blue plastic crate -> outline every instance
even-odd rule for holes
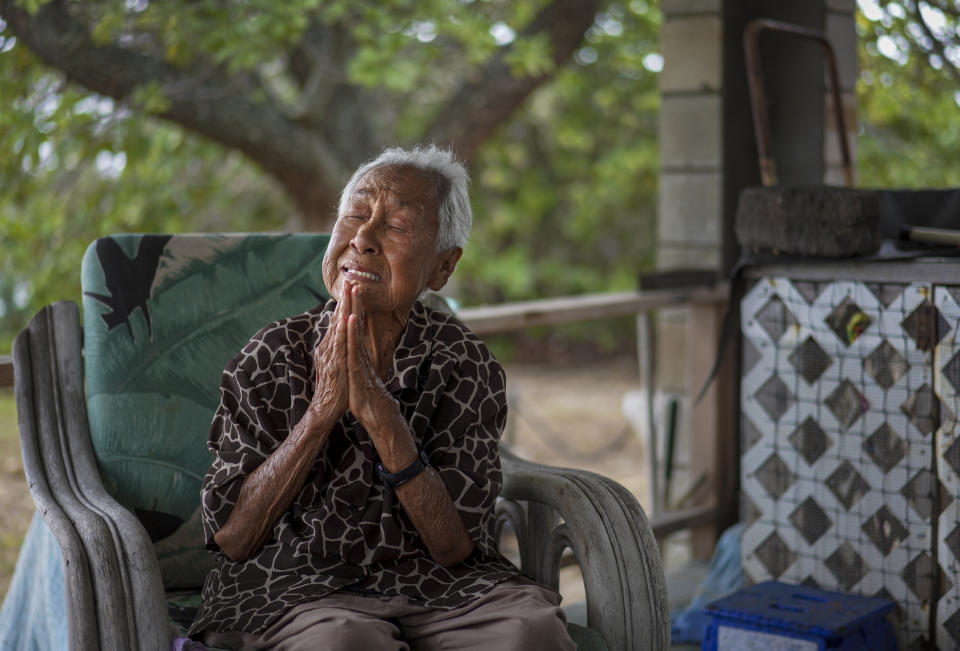
[[[770,581],[755,585],[713,602],[703,609],[711,618],[702,645],[703,651],[852,651],[863,649],[871,651],[896,651],[896,643],[891,629],[884,617],[895,605],[887,599],[856,596],[809,587]]]

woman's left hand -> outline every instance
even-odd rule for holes
[[[372,436],[384,425],[399,413],[397,401],[387,392],[370,357],[364,338],[364,318],[361,294],[358,287],[351,285],[345,296],[349,315],[347,332],[348,402],[349,410]]]

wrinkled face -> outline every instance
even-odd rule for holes
[[[460,248],[439,254],[435,251],[438,226],[436,184],[419,170],[409,167],[383,166],[374,169],[363,176],[346,202],[346,208],[334,226],[323,263],[324,281],[331,295],[339,301],[344,282],[348,281],[360,287],[366,313],[409,312],[416,298],[425,288],[439,289],[445,284],[460,254]]]

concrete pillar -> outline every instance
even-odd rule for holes
[[[661,98],[660,117],[660,162],[658,264],[659,268],[719,268],[722,261],[720,243],[723,237],[722,199],[723,33],[722,0],[663,0],[661,6],[664,16],[660,37],[664,66],[660,79]]]
[[[849,145],[855,150],[856,112],[854,88],[857,75],[855,17],[856,0],[809,0],[802,2],[759,0],[662,0],[661,50],[665,60],[661,80],[658,266],[662,269],[689,267],[729,270],[739,256],[731,228],[739,190],[760,181],[742,42],[743,29],[751,19],[765,17],[807,27],[828,34],[837,55]],[[817,44],[778,34],[764,32],[759,41],[780,183],[789,185],[843,183],[840,152],[822,51]]]
[[[837,55],[849,143],[855,153],[856,112],[854,87],[857,76],[855,14],[857,0],[662,0],[663,23],[660,37],[664,66],[661,73],[659,218],[658,223],[658,267],[662,270],[685,268],[713,269],[726,274],[740,256],[732,230],[739,191],[745,187],[761,183],[743,49],[742,31],[750,20],[763,17],[804,26],[828,34]],[[781,185],[843,184],[839,141],[836,134],[829,95],[829,80],[820,45],[790,36],[766,32],[760,36],[760,51],[779,178]],[[685,369],[688,347],[685,310],[661,310],[657,332],[657,390],[683,393],[689,369]],[[697,442],[690,438],[681,448],[696,454]],[[728,512],[721,515],[718,530],[736,516]],[[705,465],[694,459],[688,461],[693,469]],[[698,555],[706,549],[694,539]],[[681,493],[685,486],[674,486],[674,494]],[[739,401],[738,390],[728,400]]]

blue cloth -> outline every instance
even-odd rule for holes
[[[39,514],[35,512],[21,549],[13,576],[0,613],[0,649],[7,651],[43,651],[68,648],[67,622],[62,557],[59,545]]]
[[[673,613],[671,617],[671,642],[676,643],[701,643],[711,618],[702,611],[703,607],[715,600],[742,588],[744,584],[740,552],[741,537],[746,527],[745,523],[739,523],[727,529],[719,539],[706,576],[694,595],[690,604],[686,609]]]

